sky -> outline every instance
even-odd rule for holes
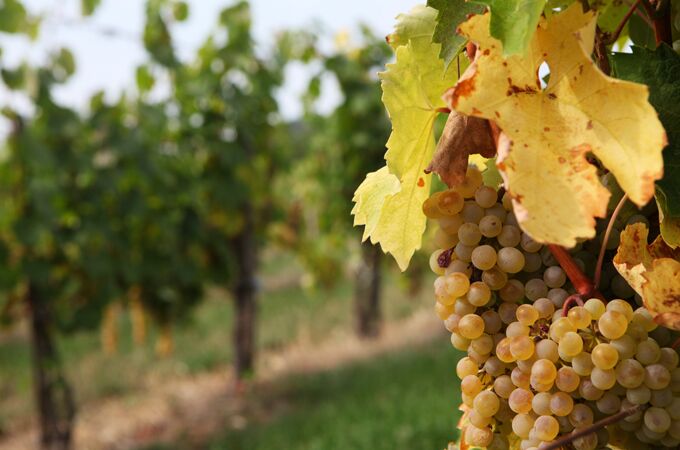
[[[118,97],[123,90],[130,90],[134,85],[134,68],[148,59],[141,44],[145,0],[103,0],[93,17],[82,19],[79,12],[80,0],[23,0],[31,11],[43,13],[45,17],[38,42],[31,42],[25,38],[0,35],[0,45],[3,49],[2,61],[12,66],[25,58],[37,63],[50,51],[64,46],[72,50],[76,58],[77,72],[68,83],[55,91],[55,97],[61,103],[76,107],[85,107],[90,94],[103,89],[110,100]],[[356,30],[356,25],[361,22],[368,24],[377,35],[386,35],[391,31],[395,16],[412,8],[420,0],[251,0],[254,35],[259,45],[264,49],[278,30],[305,27],[320,27],[329,38],[341,31]],[[189,58],[215,24],[220,9],[231,4],[233,0],[188,0],[191,14],[189,21],[177,25],[173,30],[180,57]],[[310,71],[301,67],[293,67],[288,71],[286,84],[278,96],[284,118],[294,118],[302,112],[298,100],[300,93],[304,91]],[[319,109],[331,109],[339,100],[339,94],[331,81],[327,80]],[[21,103],[21,98],[6,91],[0,91],[0,103]],[[106,35],[102,30],[115,30],[115,36]]]

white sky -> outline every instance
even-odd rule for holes
[[[43,12],[46,16],[38,42],[31,42],[26,39],[0,34],[0,46],[3,50],[2,60],[10,66],[24,59],[39,61],[50,50],[64,46],[75,52],[77,71],[73,78],[54,94],[61,103],[82,107],[93,92],[104,89],[110,99],[116,98],[121,91],[134,87],[134,68],[148,59],[141,44],[141,36],[144,18],[144,0],[104,0],[93,17],[81,20],[79,16],[80,0],[23,0],[32,12]],[[361,22],[368,24],[378,35],[386,35],[391,31],[395,16],[412,8],[420,0],[251,0],[255,38],[264,49],[278,30],[294,27],[313,27],[315,23],[321,25],[328,37],[342,30],[356,30],[356,25]],[[180,56],[184,58],[190,57],[215,23],[220,9],[234,3],[230,0],[190,0],[190,20],[174,28],[173,32]],[[307,83],[308,71],[298,67],[289,71],[287,84],[279,95],[283,116],[289,118],[296,117],[301,111],[297,100]],[[338,91],[330,84],[321,101],[329,108],[338,100]],[[17,97],[0,89],[0,104],[21,102]],[[97,30],[114,28],[122,37],[105,36]]]

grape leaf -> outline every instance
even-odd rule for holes
[[[595,15],[591,12],[583,13],[579,4],[574,4],[565,11],[542,20],[525,56],[502,57],[501,42],[489,36],[489,14],[474,17],[460,27],[462,32],[478,45],[477,58],[454,88],[451,107],[462,113],[494,120],[502,130],[497,163],[511,195],[521,227],[536,240],[572,247],[578,239],[595,236],[595,217],[604,217],[610,194],[600,183],[596,168],[585,159],[591,151],[614,175],[622,188],[636,205],[645,205],[654,194],[654,181],[662,177],[663,165],[661,151],[666,143],[665,133],[654,109],[647,100],[649,92],[645,86],[608,77],[597,68],[591,59],[595,32]],[[549,66],[551,75],[546,87],[542,88],[537,73],[544,60]]]
[[[503,54],[507,56],[515,54],[524,54],[536,30],[537,25],[546,4],[546,0],[475,0],[475,3],[480,3],[488,6],[491,12],[490,32],[493,37],[501,41],[503,45]]]
[[[354,216],[354,226],[365,225],[363,240],[368,238],[379,223],[384,204],[388,197],[392,196],[398,193],[401,189],[399,179],[388,171],[387,165],[375,172],[369,173],[364,181],[355,192],[353,199],[354,205],[352,212]]]
[[[429,46],[432,41],[433,31],[433,23],[436,19],[437,10],[424,5],[417,5],[408,14],[399,14],[394,28],[394,32],[387,36],[387,43],[395,50],[399,47],[410,43],[414,46]]]
[[[669,146],[663,151],[664,163],[664,178],[657,182],[657,201],[664,220],[662,224],[662,234],[667,243],[675,247],[680,245],[680,229],[678,225],[680,218],[680,84],[677,77],[680,72],[680,56],[669,46],[662,44],[654,51],[634,45],[632,54],[617,53],[611,58],[616,75],[620,78],[645,84],[649,86],[650,95],[649,100],[658,113],[661,121],[668,133]]]
[[[484,12],[485,6],[461,0],[428,0],[427,5],[438,11],[437,19],[437,23],[434,34],[433,41],[442,45],[440,55],[447,67],[452,61],[462,50],[467,40],[457,33],[457,27],[471,14],[478,14]]]
[[[680,250],[674,250],[665,244],[664,240],[659,238],[650,245],[647,244],[648,232],[646,225],[639,223],[628,226],[621,234],[621,241],[616,255],[613,261],[616,268],[621,275],[641,297],[645,306],[653,316],[656,323],[669,328],[680,330]]]
[[[590,0],[589,2],[590,8],[598,12],[597,24],[603,31],[611,33],[616,30],[618,26],[630,8],[632,4],[624,0]]]
[[[441,96],[456,80],[455,72],[446,69],[442,60],[438,58],[441,46],[431,41],[435,26],[436,10],[422,6],[414,8],[411,14],[419,19],[401,17],[393,43],[402,42],[396,48],[396,62],[387,66],[387,70],[380,74],[383,91],[383,101],[392,120],[392,132],[388,141],[386,156],[388,173],[396,176],[400,184],[398,192],[391,190],[379,210],[368,210],[376,207],[380,202],[368,201],[357,202],[353,210],[356,225],[368,224],[363,238],[370,237],[372,243],[379,243],[384,251],[392,254],[402,270],[406,269],[413,254],[420,247],[427,220],[422,211],[422,204],[430,193],[431,176],[425,174],[424,170],[431,159],[435,146],[433,129],[438,109],[446,105]],[[355,200],[373,197],[372,191],[378,189],[384,192],[387,182],[385,173],[379,171],[383,183],[378,183],[377,175],[371,179],[367,178],[356,191]],[[420,21],[418,26],[403,26],[407,23],[414,24]],[[425,22],[429,28],[426,34]]]

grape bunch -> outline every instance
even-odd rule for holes
[[[634,309],[627,301],[619,299],[608,302],[593,298],[564,312],[564,301],[574,291],[565,274],[548,251],[519,229],[508,196],[482,184],[481,172],[470,166],[463,183],[455,188],[434,194],[422,206],[427,216],[438,221],[435,243],[439,249],[431,255],[430,266],[438,276],[434,283],[437,313],[451,333],[452,346],[468,354],[457,363],[463,402],[467,409],[463,437],[470,446],[507,449],[511,439],[519,440],[521,450],[532,450],[563,436],[580,431],[602,418],[633,408],[634,412],[616,424],[573,440],[571,444],[576,450],[592,450],[606,447],[611,431],[619,437],[628,435],[656,447],[678,448],[680,444],[680,372],[677,352],[668,346],[673,338],[669,330],[656,325],[646,308]]]

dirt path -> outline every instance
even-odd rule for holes
[[[198,444],[225,428],[243,428],[252,420],[265,420],[268,416],[276,413],[277,407],[270,404],[266,410],[258,410],[257,405],[246,403],[246,395],[238,395],[233,388],[233,379],[229,367],[193,376],[166,380],[152,380],[150,384],[154,388],[121,397],[85,405],[81,408],[76,428],[76,450],[127,450],[157,442],[171,442],[181,439]],[[362,341],[347,333],[335,333],[322,343],[300,340],[282,351],[262,354],[257,369],[258,376],[246,389],[259,393],[278,380],[292,375],[329,370],[352,362],[368,359],[376,355],[428,342],[443,334],[441,323],[428,308],[403,321],[387,325],[379,339],[370,342]],[[23,450],[36,448],[36,430],[26,430],[0,442],[0,450]]]

